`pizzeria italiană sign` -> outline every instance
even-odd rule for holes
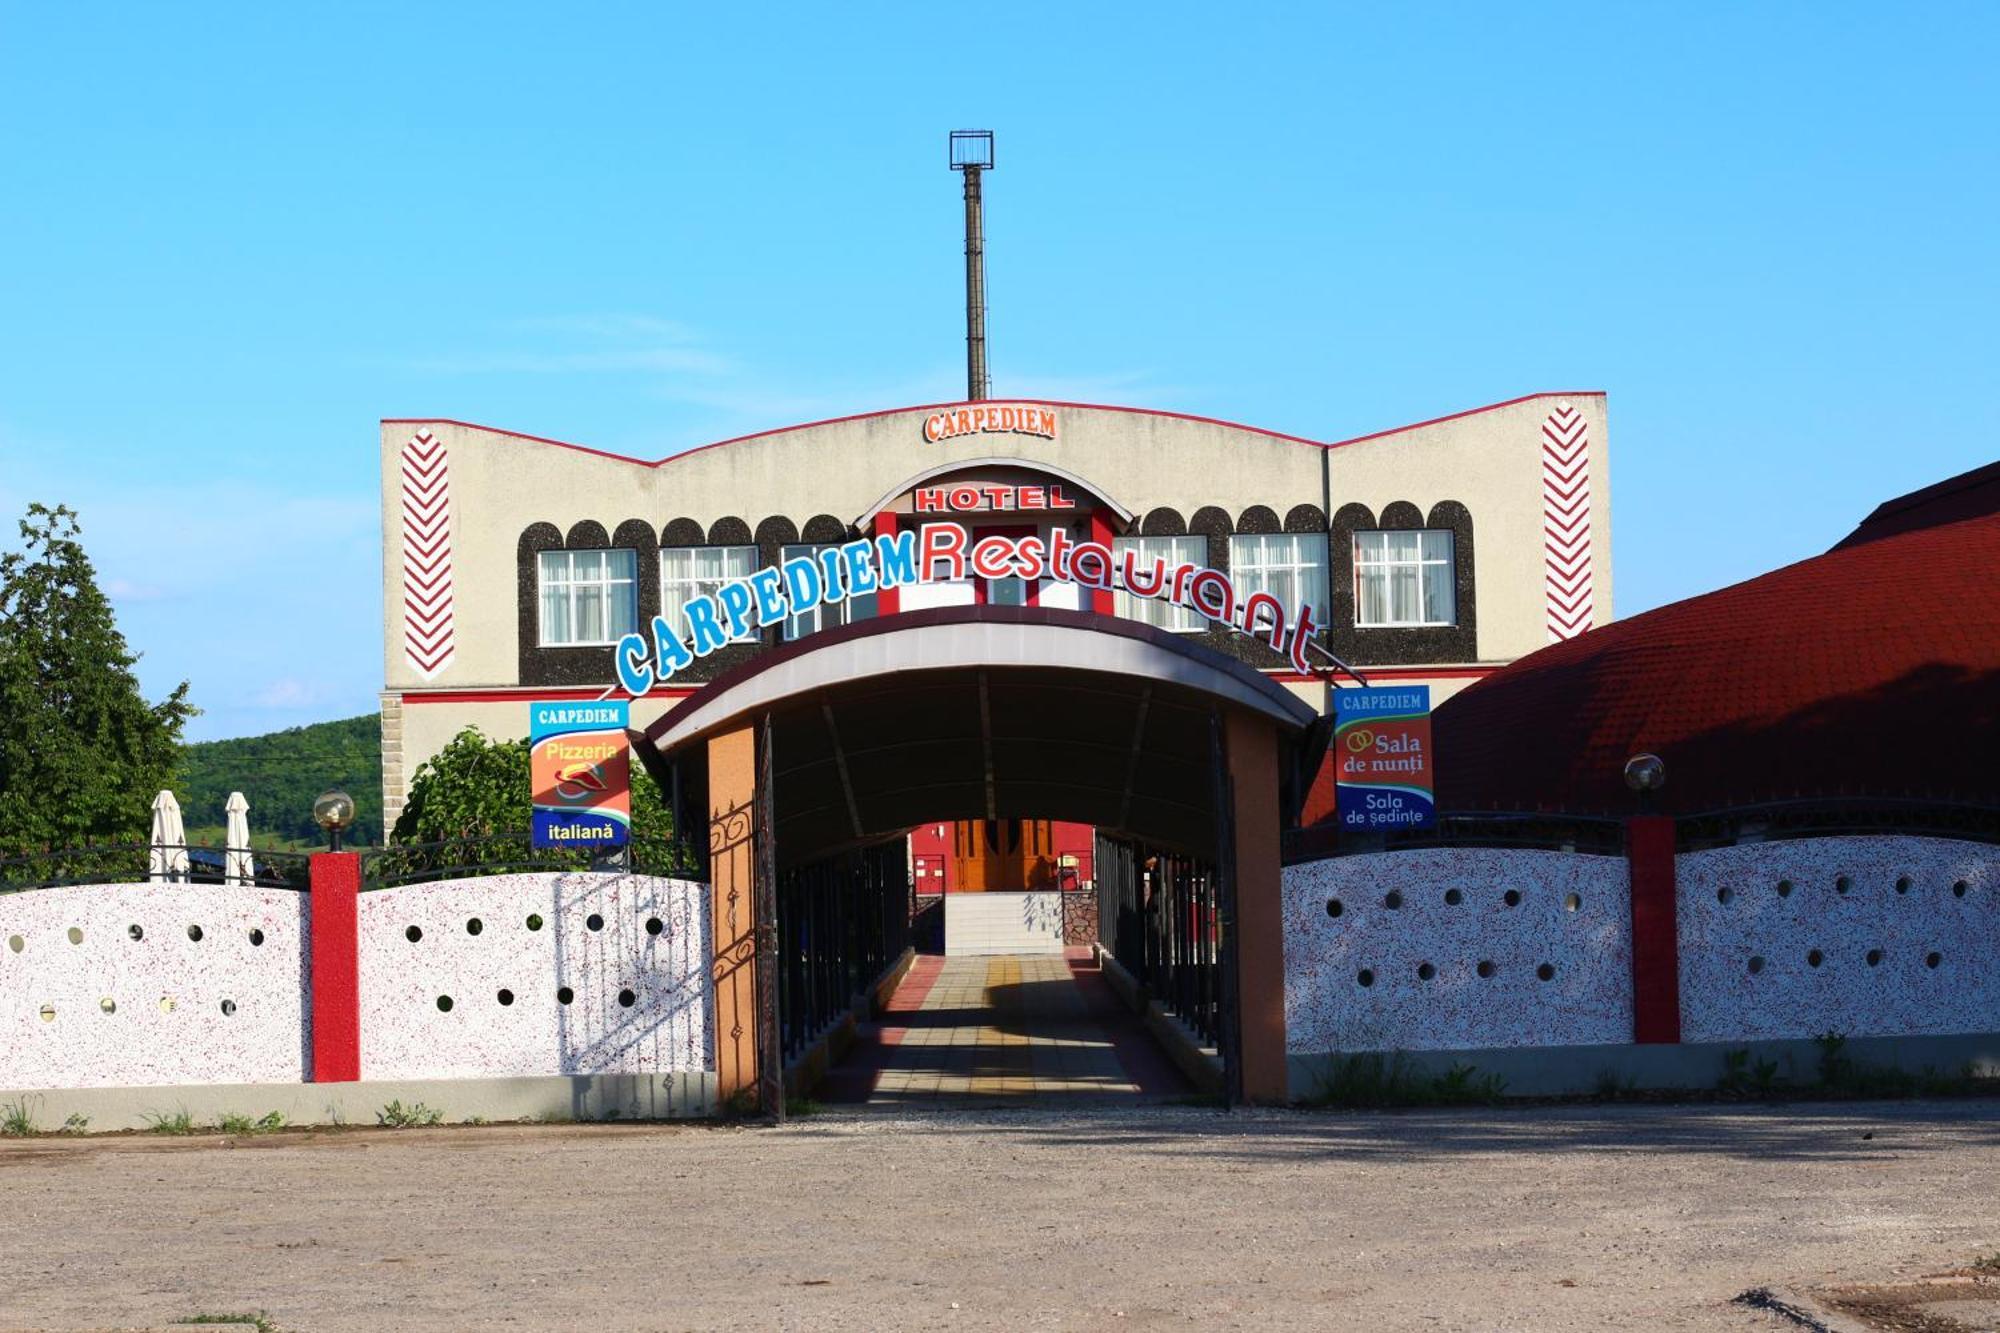
[[[1118,554],[1101,542],[1075,540],[1059,527],[1046,535],[984,536],[975,541],[963,525],[935,521],[917,529],[859,539],[763,568],[689,600],[674,621],[655,615],[648,634],[627,634],[614,652],[619,683],[630,695],[643,695],[698,660],[741,638],[820,605],[838,605],[854,597],[920,583],[961,581],[967,578],[1053,580],[1180,605],[1213,622],[1264,640],[1303,673],[1310,671],[1306,655],[1320,629],[1309,602],[1290,607],[1263,590],[1244,593],[1225,573],[1189,563],[1174,564],[1130,549]]]

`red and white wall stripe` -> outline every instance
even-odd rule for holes
[[[449,461],[446,446],[428,431],[419,431],[405,444],[401,456],[402,555],[403,567],[403,634],[405,655],[411,667],[425,679],[434,678],[450,666],[455,655],[454,602]]]
[[[1560,402],[1542,425],[1542,488],[1544,512],[1546,625],[1549,642],[1558,642],[1586,632],[1594,624],[1592,522],[1589,465],[1590,442],[1587,419],[1571,403]]]

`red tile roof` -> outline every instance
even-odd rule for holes
[[[1740,584],[1620,621],[1525,657],[1444,703],[1436,713],[1439,808],[1629,813],[1635,805],[1621,778],[1625,760],[1641,750],[1660,754],[1668,771],[1661,812],[1689,813],[1798,797],[1881,795],[2000,805],[2000,513],[1867,538]]]

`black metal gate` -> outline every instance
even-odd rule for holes
[[[1181,1019],[1206,1042],[1223,1051],[1226,1042],[1223,973],[1224,932],[1222,886],[1212,864],[1191,856],[1100,833],[1096,840],[1095,871],[1098,880],[1100,940],[1127,972],[1146,986],[1150,996]]]
[[[906,840],[900,838],[778,872],[776,897],[778,1004],[781,1049],[786,1063],[793,1061],[852,1006],[855,1000],[898,957],[909,942],[911,887]]]

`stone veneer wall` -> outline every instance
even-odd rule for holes
[[[0,1088],[66,1088],[214,1083],[299,1082],[305,1077],[308,1036],[304,997],[308,920],[305,895],[287,890],[215,885],[124,883],[38,889],[0,895]]]
[[[700,883],[638,875],[539,873],[464,879],[363,892],[359,912],[362,1077],[369,1079],[666,1072],[714,1068],[708,888]]]

